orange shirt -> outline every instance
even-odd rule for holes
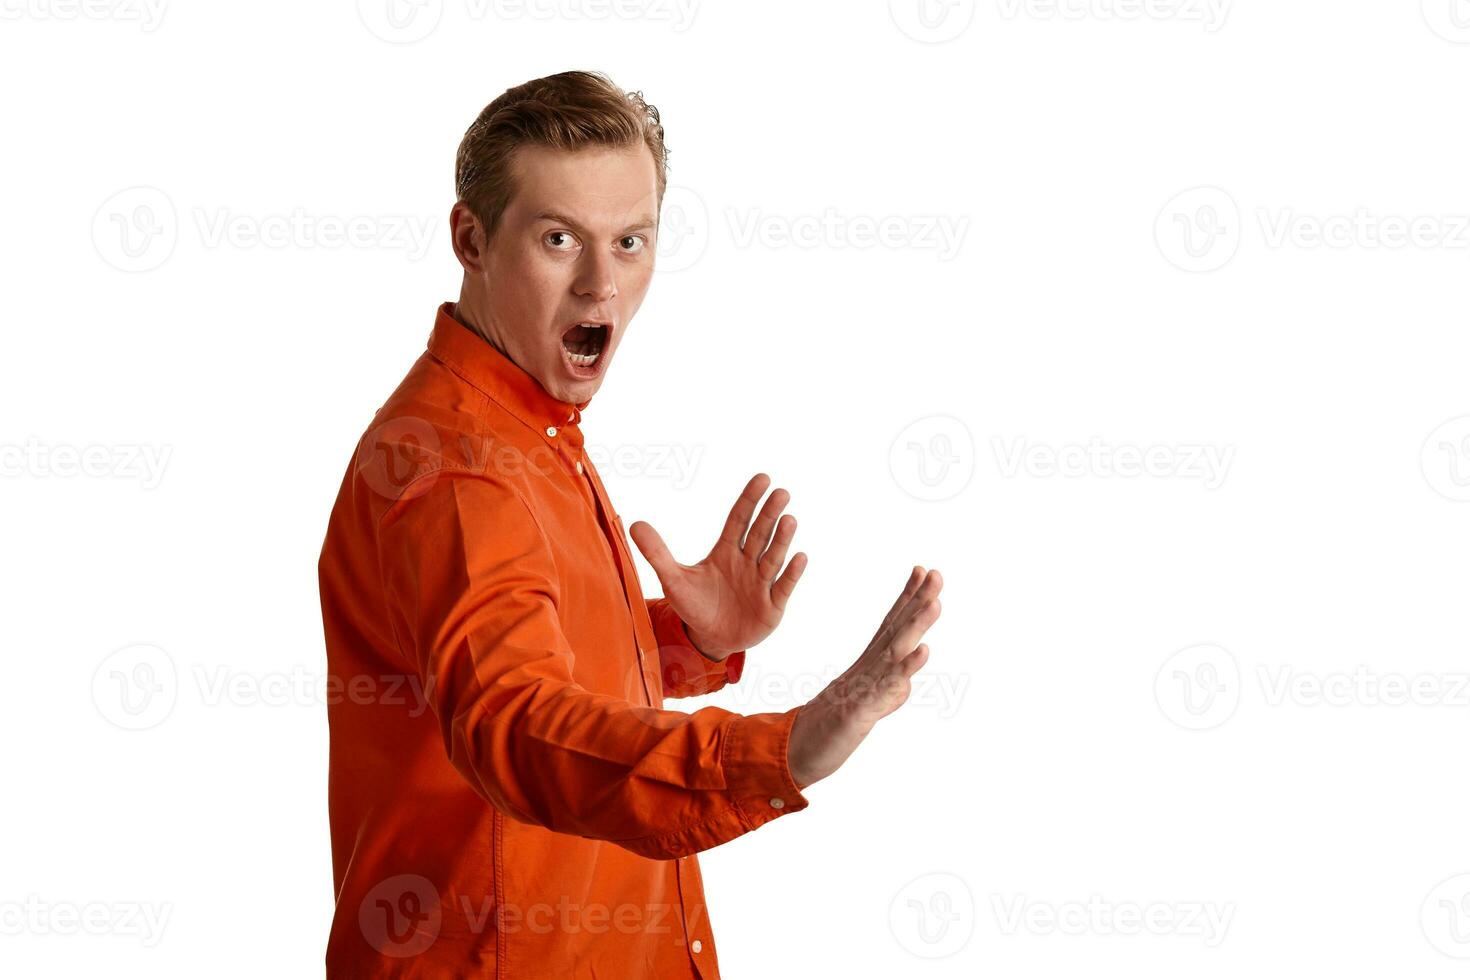
[[[668,601],[644,599],[625,531],[583,446],[580,405],[557,401],[531,376],[450,315],[448,303],[440,307],[427,346],[361,439],[331,514],[318,568],[328,663],[329,803],[336,904],[325,960],[330,977],[719,978],[696,854],[808,805],[787,768],[787,744],[797,711],[741,715],[710,705],[692,713],[663,710],[663,698],[711,692],[742,675],[744,650],[719,663],[697,652]]]

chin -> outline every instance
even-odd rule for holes
[[[554,384],[549,385],[542,383],[548,393],[558,400],[574,404],[589,400],[597,392],[601,385],[602,377],[596,379],[581,381],[574,381],[563,378],[556,378]]]
[[[611,350],[601,352],[594,365],[590,367],[573,363],[565,351],[557,351],[557,356],[541,376],[542,385],[550,395],[564,402],[577,403],[589,400],[599,389],[604,380],[611,357]]]

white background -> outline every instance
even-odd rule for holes
[[[810,568],[779,631],[751,654],[745,681],[706,700],[745,712],[791,708],[858,655],[912,563],[943,570],[946,603],[916,695],[796,814],[701,856],[721,960],[727,977],[1462,977],[1470,951],[1466,615],[1470,440],[1467,330],[1470,3],[1181,0],[872,0],[856,4],[427,0],[393,27],[383,0],[351,4],[0,0],[1,264],[0,451],[8,676],[0,691],[9,772],[0,856],[0,970],[10,977],[319,976],[332,907],[316,555],[353,443],[427,340],[436,305],[459,294],[447,233],[454,148],[477,111],[508,85],[570,67],[602,69],[662,110],[673,155],[660,274],[583,426],[623,520],[651,519],[684,562],[704,554],[745,478],[762,469],[790,490]]]

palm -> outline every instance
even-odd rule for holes
[[[706,558],[692,566],[681,566],[666,585],[665,594],[689,629],[703,636],[722,639],[721,645],[732,650],[745,649],[757,644],[773,631],[783,616],[770,597],[770,581],[762,581],[754,562],[748,560],[740,549],[722,541],[717,543]]]
[[[703,653],[718,658],[754,646],[769,635],[781,621],[788,600],[807,563],[805,553],[796,553],[782,574],[782,565],[795,531],[795,517],[780,515],[790,495],[782,488],[773,492],[752,525],[751,518],[770,478],[758,473],[747,485],[732,509],[720,536],[706,557],[692,566],[677,563],[656,531],[647,522],[635,522],[630,529],[633,539],[653,567],[672,606]]]

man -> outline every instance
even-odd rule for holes
[[[785,561],[795,528],[784,489],[761,501],[771,481],[760,473],[743,489],[709,555],[691,567],[677,563],[651,525],[634,523],[633,538],[655,571],[666,595],[645,600],[622,523],[583,447],[580,416],[599,387],[651,280],[666,161],[657,111],[598,74],[567,72],[514,87],[490,104],[467,131],[459,151],[451,242],[465,272],[459,301],[439,307],[425,351],[377,414],[347,472],[331,516],[319,566],[331,695],[329,805],[337,905],[326,955],[328,975],[344,977],[719,978],[696,854],[807,806],[802,790],[838,769],[879,719],[901,705],[929,650],[918,640],[939,615],[939,573],[916,568],[865,653],[815,700],[786,712],[741,715],[713,706],[689,713],[662,710],[663,699],[707,693],[740,678],[746,653],[776,627],[807,562],[801,553]]]

